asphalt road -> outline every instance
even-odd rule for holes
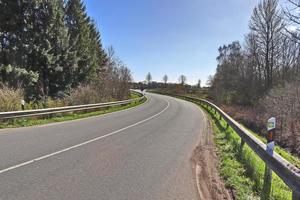
[[[27,128],[7,129],[0,130],[0,200],[7,200],[44,200],[60,200],[65,199],[78,200],[198,200],[195,173],[190,160],[194,149],[200,141],[204,123],[203,115],[196,105],[179,99],[153,94],[148,94],[149,102],[132,109],[91,118]]]

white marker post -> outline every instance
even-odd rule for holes
[[[21,103],[22,110],[25,110],[25,100],[22,99],[20,103]]]
[[[271,155],[273,155],[274,146],[275,146],[274,138],[276,126],[276,119],[277,118],[273,117],[268,120],[267,129],[268,133],[267,138],[267,147],[266,151]]]
[[[267,137],[267,145],[266,150],[268,154],[272,156],[273,154],[275,144],[274,139],[275,132],[276,126],[276,119],[277,118],[273,117],[269,119],[267,123],[267,132],[268,130]],[[262,199],[268,199],[270,198],[271,188],[272,175],[272,171],[265,163],[264,186],[263,184]]]

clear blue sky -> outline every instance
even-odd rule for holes
[[[131,70],[135,81],[144,81],[147,72],[152,73],[153,79],[160,82],[164,74],[167,74],[171,82],[177,82],[179,75],[183,74],[187,76],[188,83],[195,84],[200,77],[203,85],[206,81],[208,76],[215,74],[217,50],[219,46],[236,40],[242,41],[244,36],[248,31],[248,23],[254,7],[260,0],[83,0],[86,4],[88,13],[96,22],[102,35],[103,45],[106,47],[110,45],[114,46],[117,54],[128,66]]]

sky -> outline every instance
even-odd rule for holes
[[[216,58],[218,54],[218,47],[225,44],[238,40],[242,42],[244,37],[249,31],[248,24],[254,7],[258,4],[259,0],[84,0],[87,8],[88,15],[94,19],[101,33],[102,41],[104,47],[113,46],[118,56],[131,70],[135,81],[145,81],[146,73],[151,72],[154,81],[161,81],[164,74],[167,74],[170,82],[178,82],[178,77],[182,74],[186,76],[188,84],[196,84],[199,78],[204,86],[208,77],[214,74],[217,66]]]

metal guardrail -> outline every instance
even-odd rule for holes
[[[181,98],[210,107],[210,108],[214,109],[215,112],[219,114],[220,118],[222,118],[227,122],[227,127],[229,126],[238,134],[242,141],[241,146],[245,143],[265,162],[267,166],[273,170],[285,183],[293,192],[292,196],[293,200],[300,200],[300,170],[285,159],[275,152],[271,155],[267,153],[266,148],[266,144],[265,144],[257,138],[249,131],[233,119],[227,114],[214,104],[206,100],[197,98],[178,95],[170,94],[165,94],[172,96]]]
[[[7,112],[0,112],[0,120],[4,120],[21,118],[25,118],[42,116],[54,114],[64,113],[80,111],[85,111],[97,109],[110,107],[113,106],[125,105],[138,101],[142,101],[145,97],[142,93],[136,92],[138,93],[142,95],[143,96],[133,99],[132,99],[121,101],[109,102],[105,103],[91,104],[74,106],[70,106],[53,108],[40,109],[30,110],[19,111]]]

